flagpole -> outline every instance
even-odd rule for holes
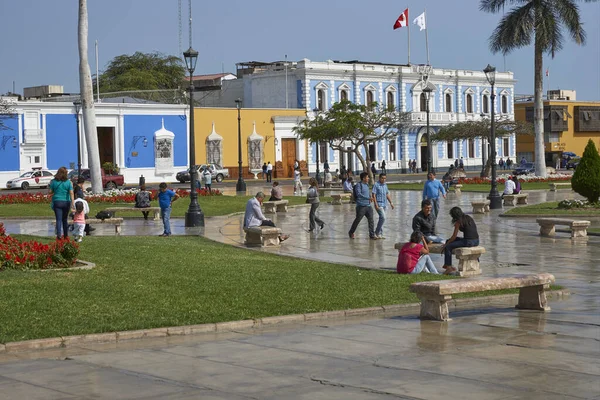
[[[410,67],[410,27],[408,6],[407,8],[406,25],[408,29],[408,64]]]
[[[427,64],[428,66],[432,64],[430,64],[430,59],[428,43],[428,29],[429,29],[428,25],[426,21],[426,9],[424,9],[425,28],[426,32],[426,44],[427,60]]]

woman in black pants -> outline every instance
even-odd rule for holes
[[[468,215],[464,214],[460,207],[454,207],[449,211],[454,227],[454,231],[452,236],[446,242],[443,248],[445,259],[443,267],[446,275],[456,271],[456,268],[452,267],[452,253],[453,249],[461,247],[474,247],[479,245],[479,237],[475,221]],[[457,237],[459,231],[463,233],[463,237]]]

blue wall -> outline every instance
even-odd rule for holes
[[[296,89],[297,95],[297,100],[298,108],[304,108],[304,104],[302,96],[303,94],[303,82],[302,80],[298,80],[296,81],[297,91]]]
[[[48,114],[46,117],[46,143],[47,165],[49,170],[56,170],[63,166],[69,168],[71,162],[77,164],[77,135],[76,119],[74,114]]]
[[[124,115],[124,143],[126,167],[130,168],[149,167],[154,167],[154,133],[162,127],[162,119],[164,119],[164,127],[175,134],[173,145],[174,149],[174,166],[182,166],[187,164],[187,120],[177,115]],[[143,148],[143,139],[139,140],[133,149],[134,136],[145,136],[148,141],[148,146]],[[138,152],[137,158],[131,156],[132,150]]]
[[[0,131],[0,141],[7,137],[4,150],[0,150],[0,171],[17,171],[20,169],[19,156],[19,143],[18,120],[17,118],[8,118],[3,120],[3,123],[8,129]],[[17,148],[12,148],[12,138],[7,138],[10,136],[14,136],[17,140]]]

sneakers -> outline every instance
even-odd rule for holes
[[[354,233],[350,233],[350,231],[348,234],[350,239],[354,239],[355,237]]]
[[[160,234],[159,237],[167,237],[171,235],[172,234],[162,233],[164,234]]]
[[[326,223],[322,223],[320,226],[321,231],[323,228],[324,228],[325,224]]]
[[[386,238],[382,235],[384,234],[380,234],[375,236],[378,238],[376,239],[383,240]]]
[[[279,238],[280,242],[282,242],[286,240],[291,236],[288,235],[281,235]]]
[[[373,240],[378,240],[379,238],[379,237],[375,235],[376,236],[371,236],[370,239]]]

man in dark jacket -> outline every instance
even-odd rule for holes
[[[429,243],[443,243],[446,241],[436,234],[436,219],[432,211],[433,207],[432,202],[428,199],[421,202],[422,209],[413,218],[412,226],[413,232],[421,232]]]

